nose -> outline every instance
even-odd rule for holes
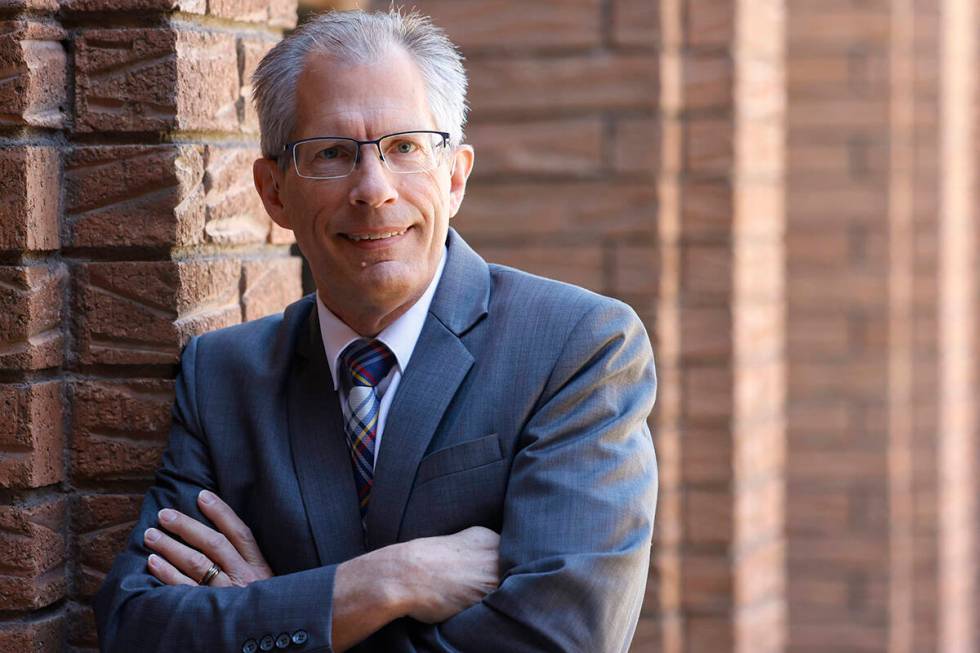
[[[351,174],[352,181],[349,196],[351,205],[374,208],[378,208],[386,204],[395,202],[398,197],[397,191],[391,182],[390,173],[381,161],[378,147],[368,147],[361,150],[355,169]]]

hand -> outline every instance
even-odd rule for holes
[[[208,583],[208,587],[244,587],[254,581],[272,577],[272,572],[259,549],[249,528],[224,501],[211,492],[205,490],[198,494],[198,505],[203,514],[219,528],[219,532],[173,509],[162,509],[158,515],[161,527],[180,537],[187,545],[154,528],[147,529],[144,535],[145,544],[159,555],[150,554],[147,567],[153,575],[168,585],[198,585],[214,561],[222,571]]]
[[[405,543],[403,551],[407,564],[406,575],[403,581],[411,597],[408,616],[426,623],[442,622],[474,604],[499,585],[499,535],[490,529],[479,527],[472,527],[451,535],[416,539]]]

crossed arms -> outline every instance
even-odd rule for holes
[[[621,304],[606,301],[583,316],[567,338],[535,410],[526,423],[511,464],[500,535],[476,527],[452,535],[398,543],[337,564],[274,576],[247,528],[219,499],[207,505],[198,497],[201,488],[217,490],[210,469],[211,450],[199,424],[192,383],[194,342],[188,346],[178,383],[171,440],[155,485],[148,491],[136,527],[95,601],[102,650],[108,653],[137,650],[239,651],[249,632],[306,633],[309,639],[302,651],[342,651],[390,623],[399,622],[392,651],[625,651],[637,620],[645,586],[656,499],[656,465],[646,419],[653,405],[655,382],[649,342],[637,318]],[[229,571],[205,588],[193,582],[204,575],[196,549]],[[163,508],[175,509],[178,519],[163,527],[156,544],[143,539]],[[160,567],[147,566],[151,549],[160,552]],[[190,548],[180,550],[166,532],[181,536]]]

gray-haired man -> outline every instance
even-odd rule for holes
[[[461,204],[475,152],[462,142],[466,80],[460,56],[442,33],[419,15],[348,13],[325,14],[281,42],[260,64],[254,82],[264,154],[254,165],[255,184],[272,219],[293,232],[312,269],[317,291],[276,316],[200,336],[189,343],[182,357],[170,444],[132,535],[95,600],[103,651],[252,651],[291,648],[313,651],[622,651],[629,646],[643,600],[656,499],[656,464],[646,420],[654,401],[655,379],[649,342],[636,314],[620,302],[482,261],[448,225]]]

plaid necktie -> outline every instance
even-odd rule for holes
[[[389,373],[396,360],[392,352],[379,340],[359,339],[347,347],[341,355],[342,378],[347,395],[348,410],[345,416],[345,427],[348,445],[351,455],[362,523],[366,528],[366,516],[373,480],[373,469],[375,458],[375,446],[380,408],[380,402],[376,387]]]

